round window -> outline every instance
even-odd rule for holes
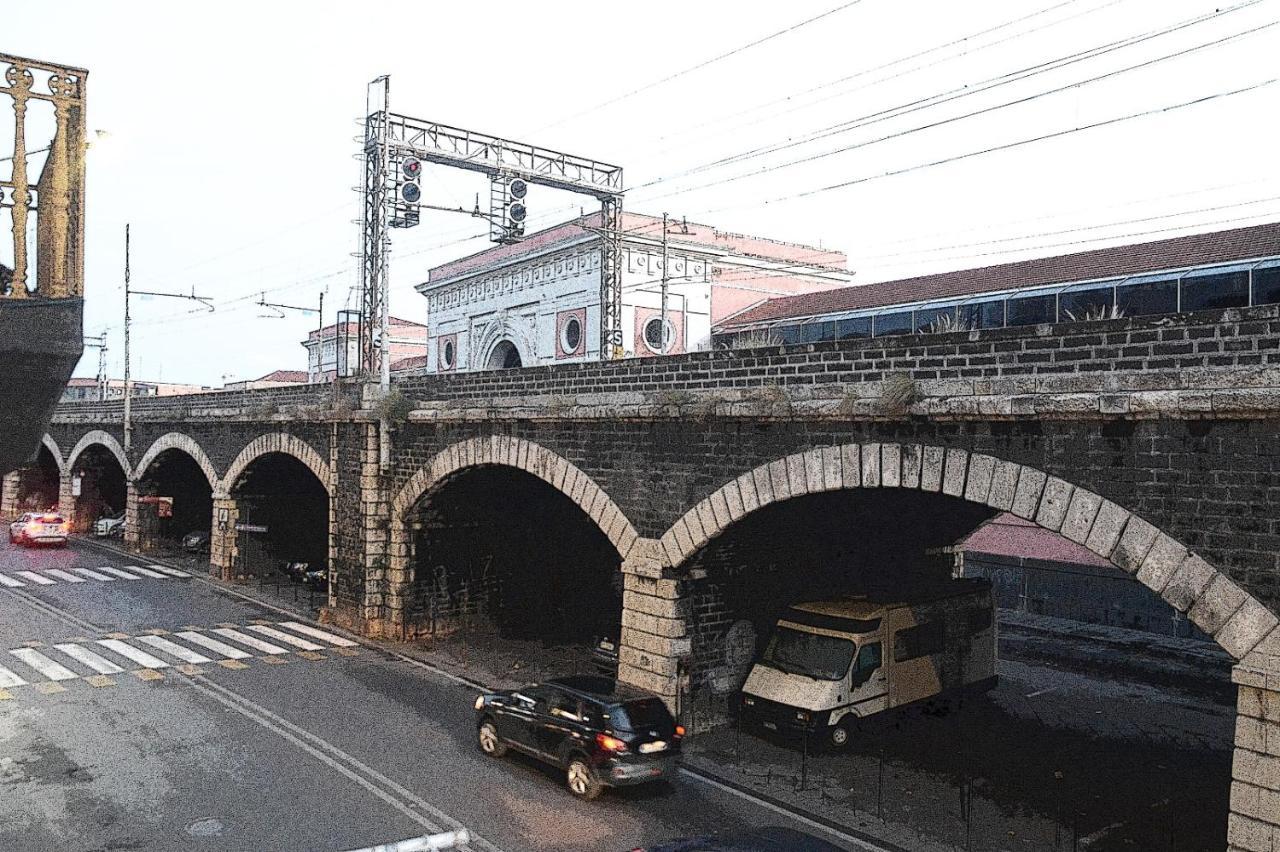
[[[442,365],[445,369],[449,369],[453,367],[455,354],[454,342],[451,340],[445,340],[442,351]]]
[[[582,327],[581,320],[576,316],[570,316],[564,321],[561,331],[561,347],[564,354],[576,354],[582,341]]]
[[[665,325],[665,334],[663,334],[664,329],[661,317],[653,317],[646,321],[643,330],[644,341],[647,348],[654,353],[659,353],[669,349],[674,337],[674,327],[669,319]]]

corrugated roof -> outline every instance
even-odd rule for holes
[[[1113,277],[1280,254],[1280,222],[1047,257],[773,299],[738,315],[721,327],[727,329],[765,321],[817,315],[940,298]]]
[[[258,378],[254,381],[266,381],[300,383],[308,383],[308,373],[305,371],[291,370],[277,370]]]

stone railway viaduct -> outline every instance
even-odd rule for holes
[[[119,404],[82,404],[59,407],[45,443],[61,474],[60,499],[67,505],[78,457],[91,446],[114,455],[126,476],[132,535],[137,536],[140,493],[153,463],[165,453],[187,454],[208,482],[213,509],[211,572],[227,579],[236,575],[241,480],[266,456],[288,455],[310,470],[329,498],[330,619],[372,636],[403,638],[425,629],[412,601],[420,533],[417,508],[471,470],[506,467],[527,473],[575,504],[615,551],[622,578],[621,678],[674,700],[680,657],[695,643],[694,590],[707,570],[699,558],[739,527],[783,504],[849,493],[920,509],[909,539],[924,547],[949,545],[997,510],[1010,511],[1082,544],[1146,584],[1232,654],[1239,695],[1229,837],[1233,850],[1280,850],[1280,308],[1266,308],[698,354],[667,358],[401,380],[396,387],[411,403],[380,421],[372,387],[320,385],[137,401],[131,447],[124,449]],[[6,484],[6,496],[20,487],[15,473]],[[813,542],[791,541],[797,553]]]

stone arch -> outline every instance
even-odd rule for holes
[[[523,367],[536,364],[536,348],[531,322],[515,320],[505,313],[486,326],[480,334],[473,338],[469,347],[470,362],[472,370],[486,370],[495,349],[505,341],[511,344],[519,356]]]
[[[333,490],[330,467],[310,445],[292,434],[281,432],[260,435],[244,447],[230,465],[221,481],[214,480],[214,498],[224,497],[230,494],[238,478],[253,461],[266,454],[276,452],[292,456],[312,471],[322,484],[327,494],[332,497]]]
[[[546,482],[574,502],[595,522],[617,550],[624,561],[639,536],[634,527],[617,504],[586,474],[572,463],[541,445],[518,438],[502,436],[466,439],[443,450],[417,472],[397,493],[392,504],[392,557],[405,558],[407,541],[406,516],[410,509],[430,490],[449,475],[470,467],[485,465],[500,465],[522,470]]]
[[[181,433],[171,432],[163,435],[154,441],[139,460],[134,469],[134,478],[141,478],[149,467],[162,452],[171,449],[182,451],[193,459],[205,475],[211,488],[216,490],[220,483],[216,470],[202,447],[193,438]]]
[[[661,536],[659,557],[670,566],[678,566],[743,517],[770,504],[813,493],[861,488],[903,488],[938,493],[1007,511],[1076,542],[1137,579],[1177,609],[1239,661],[1263,643],[1280,646],[1280,618],[1221,571],[1146,520],[1095,493],[1030,466],[956,448],[928,445],[885,443],[853,443],[812,449],[766,463],[728,482],[686,512]]]
[[[41,444],[49,450],[58,465],[60,474],[65,476],[70,467],[69,462],[65,461],[61,450],[56,441],[47,433],[42,436]]]
[[[589,476],[563,457],[535,443],[509,436],[488,436],[461,441],[440,452],[401,487],[392,501],[386,603],[394,623],[402,612],[405,596],[413,581],[410,559],[410,536],[407,516],[411,508],[427,493],[449,475],[467,468],[483,465],[502,465],[522,470],[544,481],[565,495],[584,511],[606,536],[624,561],[638,541],[638,533],[619,507]],[[366,602],[381,589],[380,584],[371,583],[366,586]]]
[[[132,479],[132,468],[122,446],[113,435],[102,430],[91,430],[81,437],[69,454],[62,466],[62,472],[66,474],[74,469],[74,465],[80,454],[90,446],[96,444],[102,446],[114,455],[121,467],[127,480]]]

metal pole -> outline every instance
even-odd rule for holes
[[[390,388],[389,329],[389,256],[390,238],[384,227],[379,231],[382,244],[379,249],[382,253],[380,283],[380,331],[381,347],[380,370],[380,387],[383,394],[388,393]],[[389,160],[389,125],[390,115],[389,92],[389,75],[385,75],[383,79],[384,85],[382,150],[381,168],[380,172],[384,181]],[[385,216],[386,199],[383,193],[380,215]]]
[[[318,322],[316,351],[317,357],[317,379],[322,382],[324,375],[323,362],[323,330],[324,326],[323,317],[324,291],[321,291],[319,296]],[[335,380],[337,376],[336,363],[336,328],[335,331]]]
[[[131,449],[131,394],[130,339],[130,226],[127,222],[125,234],[124,309],[124,373],[123,442],[125,453]]]
[[[662,245],[662,262],[660,324],[660,337],[659,352],[665,355],[667,350],[668,304],[669,277],[668,268],[669,263],[668,242],[668,214],[664,211],[663,216]]]

